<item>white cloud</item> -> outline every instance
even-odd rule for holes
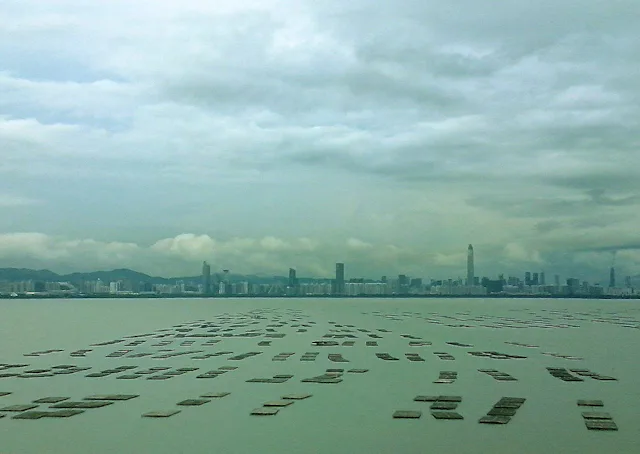
[[[507,243],[504,248],[505,257],[511,261],[525,263],[536,264],[538,265],[544,263],[538,250],[530,250],[526,248],[522,245],[517,243]]]
[[[38,200],[25,197],[8,194],[0,194],[0,208],[10,208],[15,207],[30,206],[42,203]]]

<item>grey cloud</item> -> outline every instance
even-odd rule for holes
[[[528,194],[506,196],[480,197],[467,200],[470,205],[483,207],[518,217],[533,218],[540,218],[553,217],[557,220],[545,222],[536,226],[540,232],[557,227],[560,218],[563,222],[569,222],[577,227],[581,225],[581,219],[585,217],[590,220],[595,214],[604,213],[604,209],[630,207],[640,204],[640,196],[635,195],[620,197],[613,197],[606,195],[604,189],[593,189],[579,195],[565,198],[556,197],[552,198],[532,197]],[[607,210],[607,218],[595,220],[595,224],[588,220],[585,225],[593,225],[603,223],[613,224],[618,218]]]
[[[622,244],[614,244],[605,246],[590,248],[585,248],[584,251],[587,252],[612,252],[634,250],[640,250],[640,243],[624,243]]]
[[[44,4],[30,0],[0,5],[0,58],[4,67],[0,77],[1,192],[41,201],[37,210],[12,205],[13,219],[0,221],[3,232],[44,230],[46,234],[136,244],[143,251],[158,238],[173,238],[181,231],[205,232],[213,238],[315,238],[332,251],[309,261],[318,271],[340,257],[344,238],[357,237],[386,251],[376,263],[367,254],[348,256],[355,269],[381,275],[387,263],[435,272],[471,241],[487,254],[486,269],[554,261],[569,271],[579,263],[554,253],[558,248],[573,252],[633,242],[640,189],[636,170],[640,164],[640,87],[637,60],[640,50],[636,21],[637,1],[512,1],[499,7],[485,1],[453,1],[307,2],[255,1],[215,2],[161,0],[132,7],[127,1],[88,5],[80,0],[51,0]],[[236,266],[266,267],[271,256],[256,252],[255,262]],[[140,267],[158,258],[143,252]],[[441,261],[430,261],[428,253],[439,254]],[[640,268],[630,255],[627,266]]]

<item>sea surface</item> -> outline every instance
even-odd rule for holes
[[[0,428],[0,454],[83,453],[367,453],[636,453],[640,452],[640,303],[635,301],[488,299],[174,299],[0,300],[0,396]],[[44,397],[59,396],[78,403],[91,395],[139,395],[67,418],[17,419],[22,413],[1,410],[14,405],[27,404]],[[478,422],[502,396],[526,399],[507,424],[493,425]],[[430,402],[413,401],[417,395],[461,397],[455,410],[464,420],[438,420],[431,415]],[[607,412],[614,421],[618,431],[588,431],[581,413],[586,411]],[[280,409],[275,416],[254,416],[251,411],[291,393],[312,395]],[[178,406],[179,402],[209,393],[231,393],[197,406]],[[562,369],[582,381],[565,381],[550,374],[547,367]],[[394,419],[397,410],[421,411],[420,419]],[[255,378],[271,378],[276,375],[293,375],[279,383],[246,382]],[[149,411],[182,411],[168,418],[141,417]],[[443,371],[458,373],[453,383],[434,383]],[[501,371],[517,380],[497,380],[479,369]],[[322,383],[301,381],[324,375],[328,369],[341,369]],[[578,407],[578,399],[602,400],[604,407]],[[85,376],[121,366],[136,366],[100,377]],[[52,411],[51,404],[40,404],[34,411]],[[135,374],[155,367],[170,368],[153,373]],[[397,360],[379,358],[376,353],[386,353]],[[170,372],[169,379],[147,379]],[[199,368],[181,373],[180,368]],[[317,340],[333,345],[316,345]]]

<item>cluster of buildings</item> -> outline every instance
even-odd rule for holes
[[[345,263],[335,263],[335,276],[331,279],[299,279],[294,268],[289,269],[288,278],[276,279],[266,283],[258,283],[232,278],[228,269],[214,275],[208,262],[203,263],[200,279],[179,280],[169,283],[134,282],[129,280],[104,282],[99,279],[79,282],[39,282],[35,281],[0,282],[0,296],[38,295],[64,296],[71,295],[124,296],[166,295],[171,296],[295,296],[299,297],[316,296],[358,297],[363,296],[480,296],[484,295],[529,296],[640,297],[640,293],[635,290],[630,276],[625,277],[623,286],[617,286],[615,268],[610,269],[608,286],[602,286],[573,278],[569,278],[562,282],[559,275],[555,275],[552,282],[548,282],[544,272],[525,272],[523,278],[501,275],[496,279],[476,277],[473,246],[469,245],[467,251],[467,268],[466,279],[425,280],[401,274],[396,277],[383,276],[379,279],[345,278]]]

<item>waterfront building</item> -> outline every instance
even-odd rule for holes
[[[202,267],[202,293],[206,295],[210,295],[212,290],[211,283],[211,268],[209,264],[204,260]]]
[[[336,263],[335,270],[335,294],[339,295],[343,295],[345,292],[345,276],[344,263]]]

